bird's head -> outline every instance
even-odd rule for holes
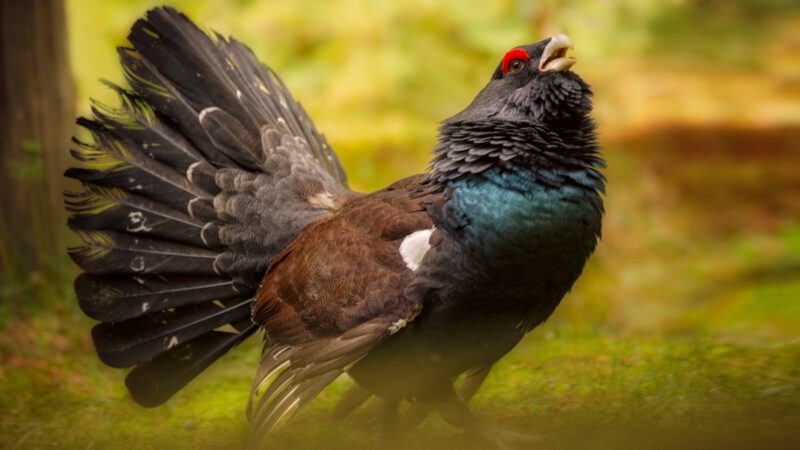
[[[556,125],[585,117],[591,110],[591,89],[579,76],[570,70],[577,60],[567,55],[567,51],[573,48],[571,40],[562,33],[533,44],[513,48],[505,53],[498,65],[490,81],[466,109],[445,122],[452,122],[495,120],[552,125]]]

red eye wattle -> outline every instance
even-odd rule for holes
[[[525,50],[520,48],[516,48],[507,52],[504,56],[502,60],[501,67],[501,71],[503,78],[508,73],[511,62],[515,60],[527,61],[529,60],[529,56]]]

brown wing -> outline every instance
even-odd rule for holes
[[[401,241],[411,233],[434,226],[424,208],[439,195],[424,191],[423,175],[401,180],[385,190],[351,200],[330,215],[310,225],[274,259],[255,300],[252,319],[266,329],[266,340],[261,362],[251,394],[252,437],[258,439],[296,412],[346,369],[362,357],[384,337],[396,331],[416,316],[421,307],[421,300],[403,296],[404,288],[414,279],[414,272],[407,268],[399,252]]]

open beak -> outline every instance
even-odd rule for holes
[[[551,37],[550,41],[548,42],[540,59],[539,68],[540,72],[553,71],[567,71],[576,63],[576,59],[572,57],[566,57],[567,49],[573,49],[574,47],[570,38],[563,34],[559,34]]]

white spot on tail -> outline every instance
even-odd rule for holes
[[[130,224],[126,229],[130,232],[147,232],[152,231],[152,227],[147,227],[147,218],[142,212],[138,211],[133,212],[129,213],[128,217]]]
[[[168,346],[167,344],[167,349],[170,349],[178,345],[179,343],[178,338],[175,336],[173,336],[169,341]]]
[[[202,198],[198,197],[197,197],[190,200],[187,205],[187,211],[191,217],[195,218],[199,215],[202,210],[203,209],[197,209],[199,210],[195,211],[194,203],[202,200]]]
[[[307,202],[311,205],[317,208],[324,209],[332,210],[336,209],[335,201],[331,193],[326,191],[322,191],[312,195],[307,198]]]
[[[193,183],[195,182],[193,179],[193,172],[196,166],[200,165],[203,162],[199,161],[194,163],[189,166],[186,172],[186,176],[189,181]]]
[[[207,240],[208,232],[207,230],[211,228],[212,227],[216,226],[213,222],[209,222],[204,225],[201,230],[200,236],[202,241],[205,245],[209,246],[211,245],[209,241]]]
[[[141,307],[142,312],[146,312],[148,311],[150,307],[149,302],[144,302],[142,305],[142,309]]]
[[[242,92],[238,89],[237,88],[236,93],[237,99],[241,99],[242,97]]]
[[[209,113],[215,110],[219,110],[221,108],[215,107],[207,107],[200,112],[198,118],[199,118],[199,122],[202,123],[204,119],[205,116]]]
[[[141,272],[146,268],[145,263],[144,257],[140,256],[136,256],[138,257],[133,258],[130,264],[130,268],[135,272]]]
[[[399,250],[401,256],[407,267],[413,271],[417,270],[424,256],[430,248],[429,239],[434,229],[419,230],[412,233],[405,237],[400,245]]]

